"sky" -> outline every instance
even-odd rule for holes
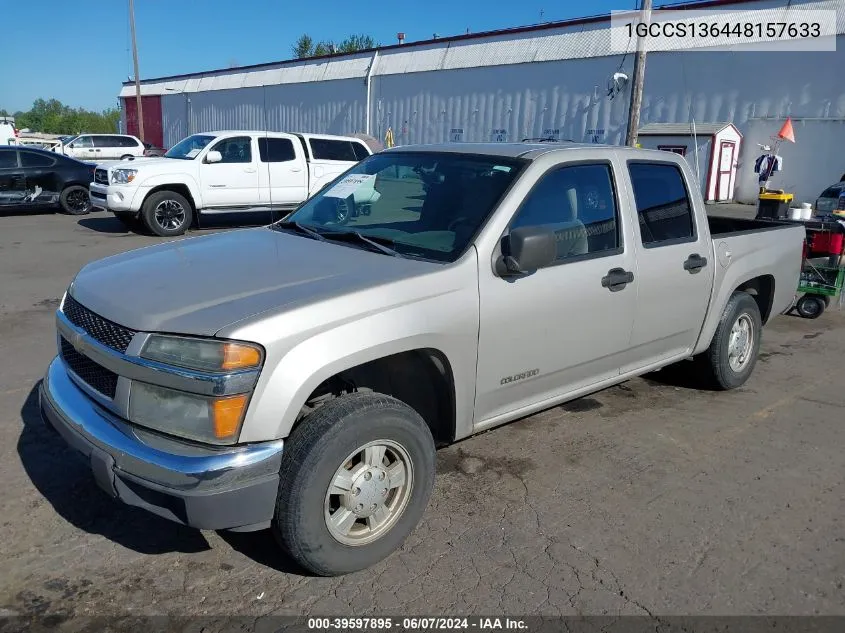
[[[383,45],[396,43],[396,34],[404,31],[407,43],[431,38],[434,33],[444,36],[504,28],[633,8],[633,0],[383,0],[321,0],[314,2],[275,0],[135,0],[136,31],[141,79],[289,59],[293,43],[304,32],[316,39],[340,41],[352,33],[368,34]],[[55,98],[67,105],[99,111],[117,105],[117,94],[132,72],[128,0],[30,0],[39,9],[26,18],[19,9],[14,12],[16,27],[5,28],[0,45],[0,107],[9,111],[28,110],[36,98]]]

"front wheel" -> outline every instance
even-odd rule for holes
[[[273,525],[274,535],[292,558],[310,572],[325,576],[345,574],[369,567],[399,548],[421,518],[432,490],[435,472],[435,447],[429,428],[416,411],[392,397],[374,393],[356,393],[340,397],[322,406],[299,423],[287,440],[280,475],[280,485]]]
[[[155,235],[166,237],[182,235],[189,228],[192,218],[192,207],[186,198],[178,193],[171,191],[160,191],[150,195],[144,202],[141,213],[145,226]]]
[[[79,185],[72,185],[65,188],[60,195],[60,206],[65,213],[72,215],[85,215],[89,213],[92,207],[87,187]]]
[[[708,350],[703,354],[703,358],[716,387],[723,390],[738,388],[745,383],[753,371],[757,358],[761,341],[762,321],[758,305],[750,295],[744,292],[735,292],[728,301]]]

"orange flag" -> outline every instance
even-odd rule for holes
[[[795,143],[795,138],[791,118],[788,117],[779,132],[777,136],[782,139]]]

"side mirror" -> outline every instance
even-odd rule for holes
[[[543,227],[522,227],[513,230],[503,238],[502,249],[502,256],[496,261],[496,273],[501,277],[524,275],[530,274],[541,268],[554,262],[557,257],[557,243],[555,233]]]
[[[222,155],[219,151],[211,150],[207,154],[205,159],[206,163],[218,163],[222,161]]]
[[[75,148],[75,144],[73,143],[69,144],[68,147],[72,149]]]

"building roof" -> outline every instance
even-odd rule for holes
[[[638,132],[639,136],[650,135],[692,135],[693,132],[691,123],[650,123],[640,128]],[[729,122],[717,122],[715,123],[696,123],[695,128],[696,135],[715,135],[733,124]]]
[[[442,70],[597,57],[621,54],[608,37],[607,24],[611,18],[610,13],[596,16],[393,45],[352,53],[266,63],[141,80],[141,95],[160,95],[354,78]],[[773,21],[783,21],[785,0],[705,0],[678,4],[665,4],[658,7],[675,10],[733,8],[739,5],[754,4],[753,10],[761,12],[761,21],[770,13]],[[799,11],[806,8],[833,9],[837,11],[837,33],[845,32],[845,6],[837,0],[790,0],[788,11]],[[124,82],[120,97],[135,96],[134,82]]]

